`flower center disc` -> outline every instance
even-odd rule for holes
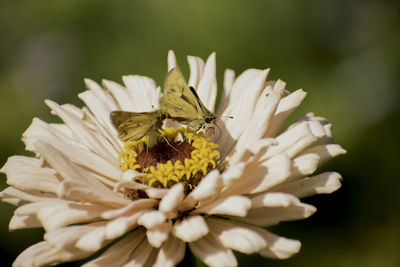
[[[154,146],[148,149],[145,137],[140,140],[127,142],[124,147],[119,156],[120,164],[123,170],[135,170],[142,174],[134,178],[135,181],[154,187],[161,188],[169,188],[179,182],[183,183],[187,193],[194,189],[205,175],[212,169],[216,167],[215,160],[219,158],[218,145],[209,141],[211,139],[202,132],[197,133],[192,130],[181,127],[179,129],[169,128],[164,129],[166,135],[158,137],[158,143]],[[169,141],[165,142],[164,136]]]

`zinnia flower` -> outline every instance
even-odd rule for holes
[[[9,226],[12,230],[24,228],[43,227],[45,231],[44,241],[33,245],[21,253],[14,262],[14,266],[43,266],[82,259],[92,256],[85,266],[174,266],[182,260],[187,249],[209,266],[234,266],[238,264],[232,250],[247,254],[257,253],[268,258],[286,259],[300,250],[300,241],[277,236],[264,228],[280,222],[307,218],[317,210],[314,206],[300,202],[300,198],[323,193],[331,193],[340,187],[341,176],[334,171],[312,175],[319,165],[331,158],[346,152],[338,145],[333,143],[331,127],[328,121],[311,113],[305,115],[285,129],[281,129],[285,120],[303,100],[306,94],[302,89],[292,92],[285,91],[285,84],[282,80],[266,82],[268,70],[248,69],[236,78],[233,70],[226,70],[222,98],[217,113],[217,131],[197,132],[183,128],[166,128],[164,137],[159,135],[159,145],[149,149],[145,139],[124,144],[118,138],[117,132],[110,122],[110,112],[116,110],[145,112],[157,109],[161,90],[150,78],[135,75],[123,77],[125,86],[104,79],[102,87],[90,80],[85,80],[88,90],[78,95],[87,105],[81,109],[69,104],[59,105],[49,100],[45,101],[53,113],[62,119],[63,123],[50,124],[36,118],[23,135],[26,149],[35,153],[37,157],[11,156],[1,171],[6,173],[9,186],[0,195],[2,200],[17,206]],[[189,85],[194,87],[205,106],[214,111],[217,92],[215,52],[205,62],[200,58],[189,56],[190,76]],[[168,56],[168,69],[178,67],[172,50]],[[163,138],[169,139],[169,145],[165,145]],[[182,146],[173,151],[173,144]]]

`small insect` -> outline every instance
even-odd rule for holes
[[[118,132],[118,136],[123,142],[132,141],[138,140],[145,136],[147,140],[147,146],[150,147],[154,146],[157,142],[157,138],[158,134],[163,135],[163,130],[161,127],[166,116],[159,110],[154,111],[141,113],[120,111],[112,111],[110,114],[110,118],[112,123]]]
[[[164,94],[159,101],[160,111],[169,118],[188,126],[196,131],[200,130],[202,128],[206,129],[214,127],[216,118],[216,115],[207,109],[201,101],[193,87],[189,87],[182,74],[178,69],[174,68],[167,75],[164,86]]]

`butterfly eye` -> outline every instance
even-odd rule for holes
[[[205,120],[206,123],[208,123],[212,122],[213,119],[208,117],[206,117]]]

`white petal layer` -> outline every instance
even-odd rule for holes
[[[150,255],[153,249],[149,244],[146,239],[134,250],[134,251],[131,255],[124,267],[136,267],[143,266],[149,258]]]
[[[266,241],[268,242],[268,246],[259,252],[260,255],[264,257],[280,259],[286,259],[292,256],[300,251],[301,245],[300,241],[286,238],[277,236],[265,230],[260,228]]]
[[[46,168],[42,167],[43,161],[38,159],[22,156],[11,156],[7,161],[0,171],[7,174],[7,184],[14,186],[22,190],[31,191],[38,191],[56,193],[57,188],[59,181],[56,176],[56,171],[50,168]]]
[[[95,178],[90,176],[88,172],[68,159],[68,157],[60,152],[51,145],[37,141],[35,144],[36,150],[45,158],[46,162],[56,170],[65,179],[70,181],[72,189],[76,184],[78,192],[83,192],[81,190],[87,194],[84,200],[89,200],[92,202],[101,202],[106,205],[110,205],[117,206],[129,204],[129,200],[119,197]],[[78,194],[78,200],[82,201],[84,197],[83,194]],[[66,187],[60,188],[62,193],[69,192],[64,190]]]
[[[143,211],[136,212],[129,216],[123,216],[111,221],[106,225],[105,230],[106,231],[105,238],[109,240],[117,238],[121,236],[138,225],[137,222],[139,218],[142,214],[146,212],[146,210],[141,210]]]
[[[266,87],[260,97],[257,103],[253,114],[249,121],[247,126],[242,134],[238,140],[236,147],[238,149],[245,149],[249,147],[254,141],[262,138],[265,132],[268,128],[270,124],[270,121],[274,114],[279,103],[279,101],[284,91],[285,83],[278,79],[273,88],[269,86]]]
[[[194,242],[189,243],[189,246],[193,253],[205,263],[210,266],[216,266],[220,267],[229,266],[237,266],[237,262],[235,257],[233,253],[230,249],[225,248],[219,244],[217,240],[210,234]]]
[[[341,187],[341,174],[334,172],[325,172],[318,175],[301,179],[283,184],[277,186],[271,189],[271,191],[288,193],[296,196],[300,198],[311,196],[317,194],[327,194],[331,193],[335,191]]]
[[[153,266],[158,267],[173,267],[183,259],[185,250],[185,243],[176,238],[171,235],[168,238],[168,239],[160,249],[155,262]]]
[[[281,154],[264,161],[254,161],[250,162],[246,165],[242,176],[230,187],[222,194],[226,195],[237,194],[256,193],[264,191],[280,183],[286,179],[290,174],[291,166],[291,162],[289,158],[286,154]]]
[[[94,267],[113,266],[117,267],[118,266],[123,266],[127,262],[132,251],[137,248],[137,247],[144,238],[145,237],[144,232],[138,229],[134,232],[116,243],[106,250],[102,255],[95,259],[83,265],[85,267]]]
[[[160,91],[156,87],[155,82],[151,79],[143,76],[137,75],[130,75],[122,77],[123,81],[126,86],[128,94],[131,96],[132,102],[132,106],[131,110],[138,112],[147,112],[153,110],[153,106],[156,105],[158,108],[158,101]]]
[[[16,267],[37,266],[44,266],[55,265],[62,262],[71,261],[82,259],[88,257],[93,253],[88,252],[84,252],[77,249],[71,248],[67,248],[59,249],[52,246],[47,242],[44,241],[31,246],[22,252],[16,259],[12,265]]]
[[[107,222],[95,222],[83,225],[74,225],[69,227],[65,227],[61,228],[45,233],[44,239],[48,242],[55,247],[60,248],[71,246],[75,246],[76,242],[83,236],[87,234],[96,229],[103,227]]]
[[[236,217],[236,219],[245,222],[261,226],[268,226],[277,224],[282,221],[286,221],[303,219],[308,217],[312,215],[317,209],[313,206],[296,201],[295,203],[291,202],[289,206],[277,207],[270,207],[258,208],[249,210],[247,216],[244,218]]]
[[[275,114],[271,120],[270,125],[264,136],[265,137],[275,137],[279,131],[287,117],[300,105],[304,98],[305,98],[306,94],[302,89],[300,89],[296,91],[285,97],[280,101],[277,109],[275,113]]]
[[[216,238],[225,248],[229,248],[233,249],[242,253],[249,254],[257,252],[266,247],[267,243],[262,236],[255,231],[243,225],[239,225],[226,220],[217,219],[213,218],[207,218],[207,222],[210,228],[210,231],[214,238]]]
[[[231,94],[230,104],[222,115],[221,120],[217,124],[222,131],[221,135],[220,148],[221,158],[224,158],[231,150],[235,141],[242,133],[249,121],[259,97],[261,91],[264,87],[264,83],[269,70],[259,71],[261,70],[250,69],[241,74],[234,82]],[[229,116],[233,116],[233,119],[230,119]]]
[[[168,237],[172,226],[170,222],[166,222],[159,225],[150,229],[147,229],[146,233],[147,239],[150,245],[154,247],[159,248]]]

